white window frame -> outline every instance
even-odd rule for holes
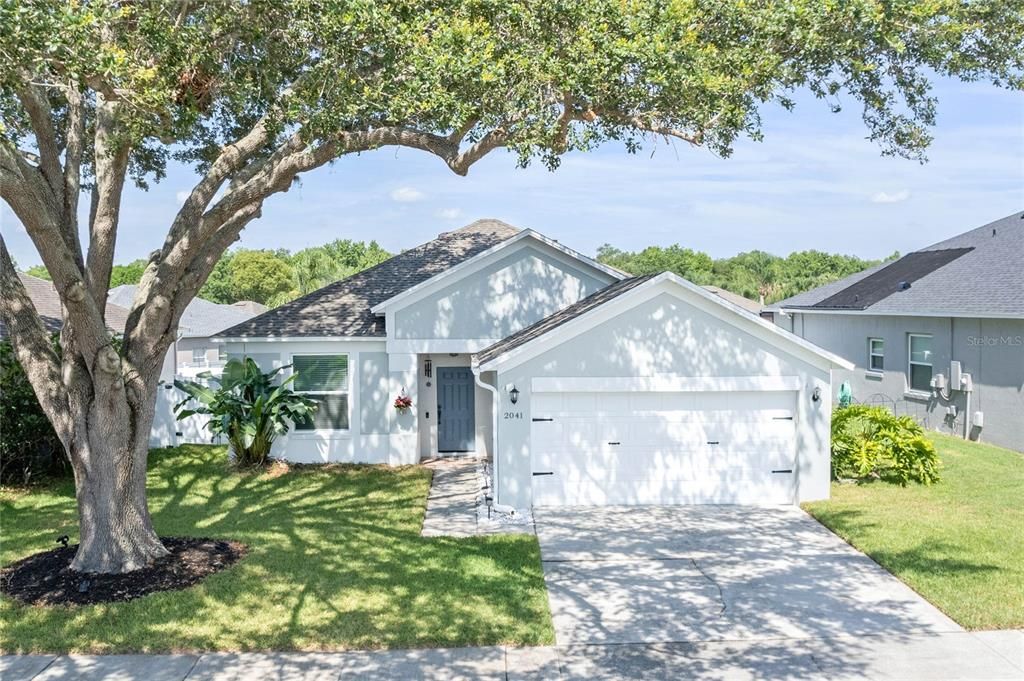
[[[298,356],[302,357],[315,356],[336,356],[345,355],[347,365],[345,390],[325,391],[305,391],[295,390],[296,394],[313,395],[346,395],[348,398],[346,402],[348,428],[342,429],[303,429],[293,428],[288,435],[303,437],[301,436],[348,435],[352,430],[352,415],[353,400],[351,388],[352,380],[352,352],[295,352],[289,354],[289,375],[295,375],[294,358]]]
[[[885,358],[885,339],[878,337],[868,337],[868,363],[867,368],[869,372],[880,374],[884,372],[885,368],[884,360]],[[882,361],[882,368],[875,368],[873,364],[873,359],[878,356]],[[881,350],[877,352],[873,349],[876,342],[881,344]]]
[[[933,338],[932,334],[914,333],[907,333],[907,372],[906,376],[907,386],[907,392],[914,394],[926,395],[931,393],[930,386],[925,390],[914,388],[912,381],[912,368],[914,365],[921,366],[928,366],[934,379],[934,366],[933,362],[928,362],[914,361],[912,358],[912,343],[914,338],[926,338],[932,342]]]

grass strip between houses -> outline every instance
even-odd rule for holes
[[[1017,452],[937,434],[933,436],[942,463],[940,483],[930,486],[911,485],[905,488],[879,481],[865,484],[833,484],[831,500],[804,504],[804,508],[814,517],[887,569],[964,627],[970,630],[1024,628],[1024,455]]]

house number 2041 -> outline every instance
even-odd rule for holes
[[[505,411],[504,414],[504,419],[523,419],[523,412],[519,411],[511,412],[513,411]]]

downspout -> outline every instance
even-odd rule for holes
[[[971,416],[970,407],[971,399],[971,395],[970,391],[965,391],[965,402],[966,400],[964,417],[963,440],[970,440]]]
[[[498,461],[499,457],[498,448],[498,409],[500,402],[500,395],[497,388],[483,381],[480,374],[480,370],[478,364],[474,361],[471,368],[474,378],[476,384],[492,393],[492,441],[491,445],[492,459],[492,484],[494,497],[493,502],[494,506],[498,504],[499,474]]]

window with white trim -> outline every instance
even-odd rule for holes
[[[933,372],[932,336],[923,334],[908,334],[908,382],[911,390],[919,392],[930,392]]]
[[[204,366],[207,358],[206,353],[207,351],[205,347],[194,347],[192,350],[192,363],[197,366]]]
[[[882,372],[884,369],[884,340],[879,338],[868,338],[868,367],[870,371]]]
[[[318,402],[319,406],[312,418],[304,422],[294,424],[297,431],[329,430],[349,430],[349,375],[347,354],[318,354],[314,355],[292,355],[292,371],[296,376],[292,386],[294,390]]]

